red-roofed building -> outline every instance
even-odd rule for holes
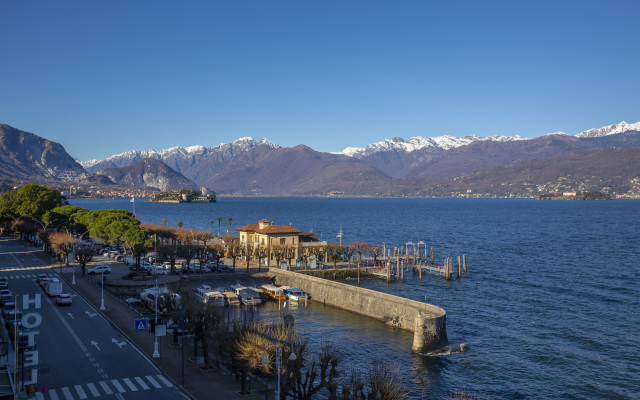
[[[246,225],[236,229],[239,231],[240,243],[245,246],[248,243],[257,246],[263,246],[269,249],[268,265],[271,265],[271,261],[274,257],[271,253],[271,247],[278,245],[292,246],[295,250],[295,259],[299,257],[298,251],[301,231],[292,227],[291,225],[287,226],[274,225],[271,221],[264,219],[255,224]]]

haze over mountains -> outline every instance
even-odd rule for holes
[[[635,148],[625,152],[613,151],[616,147],[640,147],[640,124],[621,123],[586,131],[574,136],[558,133],[527,139],[515,136],[410,138],[406,140],[398,137],[358,148],[349,148],[337,153],[321,153],[303,145],[285,149],[265,139],[242,138],[235,141],[208,148],[203,146],[179,147],[164,150],[130,151],[101,160],[80,162],[84,169],[68,157],[59,157],[61,164],[53,164],[47,154],[65,152],[60,145],[5,125],[0,125],[0,139],[3,150],[0,160],[0,173],[9,178],[24,177],[46,170],[52,179],[77,181],[83,173],[85,182],[107,178],[113,184],[129,187],[150,187],[168,191],[177,188],[205,187],[219,194],[324,196],[328,195],[399,196],[449,196],[482,191],[486,195],[535,195],[541,191],[558,189],[591,190],[632,187],[638,164]],[[610,173],[600,167],[597,179],[587,179],[589,167],[580,163],[580,173],[570,170],[578,165],[565,160],[580,158],[579,153],[596,164],[609,165]],[[513,175],[520,164],[522,169],[544,167],[545,174],[528,174],[529,178],[524,180]],[[567,176],[573,176],[576,180],[566,181]],[[102,177],[94,177],[91,173],[100,173]]]

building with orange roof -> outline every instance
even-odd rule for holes
[[[295,249],[295,259],[299,258],[299,247],[301,231],[289,225],[274,225],[272,221],[262,219],[256,224],[249,224],[236,229],[239,231],[240,244],[244,245],[248,244],[258,246],[267,247],[269,255],[267,259],[267,265],[271,267],[271,262],[274,258],[271,250],[276,246],[290,246]]]

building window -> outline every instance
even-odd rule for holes
[[[262,245],[266,244],[265,243],[265,238],[262,238]]]
[[[280,244],[283,245],[286,243],[286,238],[280,238]]]

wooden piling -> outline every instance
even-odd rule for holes
[[[433,247],[431,247],[430,254],[431,265],[432,264],[434,264],[434,252]]]
[[[463,254],[463,270],[465,274],[467,271],[466,256],[467,255]]]
[[[422,280],[422,266],[420,262],[418,265],[419,278],[421,282]]]
[[[444,263],[444,274],[445,280],[449,280],[450,279],[449,275],[448,258],[445,258]]]
[[[458,274],[457,276],[459,280],[461,277],[461,257],[459,256],[457,257],[458,267]]]

